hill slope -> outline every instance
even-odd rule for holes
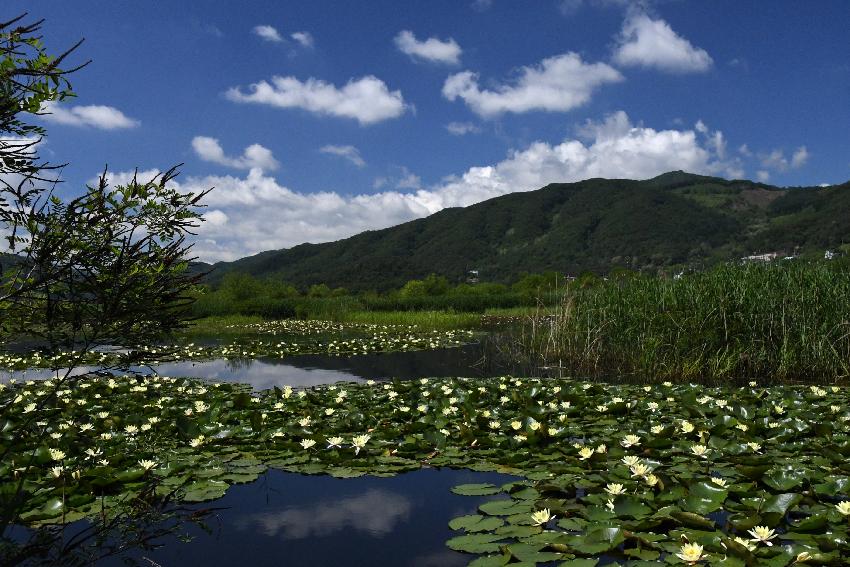
[[[523,271],[536,272],[554,270],[574,274],[587,270],[604,272],[616,266],[650,270],[668,265],[709,262],[758,252],[824,248],[850,242],[850,184],[821,188],[782,189],[759,183],[671,172],[646,181],[595,179],[566,184],[552,184],[535,191],[509,194],[463,208],[449,208],[427,217],[382,230],[368,231],[340,241],[321,244],[303,244],[289,249],[265,252],[228,263],[218,263],[209,277],[213,283],[232,270],[281,279],[302,286],[319,283],[359,290],[391,288],[433,272],[459,282],[470,269],[478,269],[484,281],[509,281]]]

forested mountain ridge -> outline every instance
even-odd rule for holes
[[[232,262],[216,264],[208,278],[213,284],[230,271],[246,272],[258,277],[271,277],[302,286],[320,283],[357,290],[397,288],[408,280],[436,273],[460,282],[470,270],[478,270],[482,280],[508,282],[523,272],[558,271],[573,275],[588,270],[603,273],[617,266],[648,271],[672,265],[702,265],[754,253],[816,251],[850,242],[850,183],[828,187],[782,188],[745,180],[728,180],[679,172],[667,173],[649,180],[591,179],[574,183],[553,183],[535,191],[511,193],[463,208],[448,208],[426,217],[381,230],[369,231],[331,243],[297,245],[289,249],[264,252]]]

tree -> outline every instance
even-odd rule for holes
[[[41,22],[22,24],[25,15],[0,24],[0,233],[4,233],[11,266],[0,272],[0,347],[23,337],[36,339],[53,360],[57,375],[50,385],[54,392],[37,403],[46,404],[60,388],[73,388],[77,379],[70,374],[94,348],[107,346],[124,348],[129,354],[115,358],[110,366],[122,369],[164,354],[161,348],[155,356],[148,351],[186,324],[193,290],[201,275],[186,274],[192,245],[186,240],[201,223],[200,202],[207,192],[182,192],[174,181],[178,169],[172,168],[150,180],[131,179],[128,183],[112,187],[106,170],[94,186],[86,187],[78,197],[64,200],[54,194],[57,181],[50,173],[56,167],[40,161],[36,152],[45,130],[28,122],[28,117],[44,113],[46,104],[74,96],[66,76],[86,65],[63,69],[63,62],[82,42],[54,58],[47,54],[39,33]],[[22,479],[14,492],[0,494],[0,541],[8,526],[15,522],[24,496]],[[14,437],[0,442],[0,463],[14,446]],[[61,350],[74,350],[70,358],[56,359]],[[26,470],[34,464],[35,455],[20,465]],[[24,418],[16,427],[35,427]]]

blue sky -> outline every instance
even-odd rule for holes
[[[416,2],[129,2],[37,0],[9,0],[3,6],[8,16],[26,10],[45,21],[44,40],[54,53],[85,37],[76,59],[94,61],[72,78],[78,97],[40,119],[50,132],[42,154],[55,162],[67,162],[63,191],[73,192],[108,165],[118,183],[136,168],[148,175],[182,162],[181,186],[189,189],[216,187],[207,200],[207,220],[198,237],[196,252],[204,260],[227,260],[268,249],[337,239],[511,192],[536,189],[545,184],[595,177],[647,178],[672,169],[766,181],[781,186],[841,183],[850,179],[850,53],[846,33],[850,4],[843,0],[807,2],[544,0],[534,2],[463,0]]]

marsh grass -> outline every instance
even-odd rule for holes
[[[608,282],[588,288],[569,287],[555,313],[530,316],[502,344],[502,354],[530,366],[555,368],[565,375],[606,376],[630,376],[653,380],[670,379],[716,381],[767,379],[774,381],[845,380],[850,374],[850,268],[846,262],[792,262],[774,264],[722,265],[704,273],[687,275],[678,280],[636,276]]]

